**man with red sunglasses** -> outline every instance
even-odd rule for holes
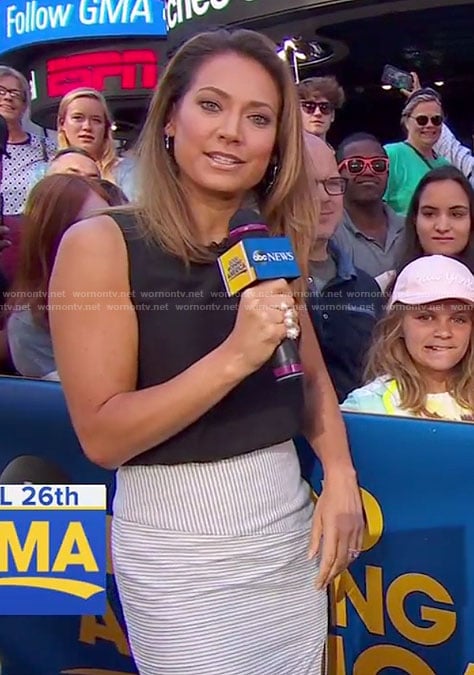
[[[375,278],[393,269],[396,263],[404,227],[404,219],[382,200],[386,188],[389,169],[389,161],[387,155],[380,142],[370,134],[358,133],[348,137],[340,144],[336,156],[341,176],[347,179],[347,187],[344,198],[344,213],[343,220],[336,232],[334,238],[340,248],[350,253],[355,266],[363,270]]]

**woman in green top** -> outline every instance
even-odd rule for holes
[[[432,169],[449,164],[448,160],[437,156],[433,149],[441,134],[444,117],[441,100],[435,89],[423,88],[414,92],[408,99],[401,116],[402,127],[406,129],[407,135],[406,141],[385,145],[390,162],[389,176],[384,199],[396,212],[406,216],[412,196],[422,177]]]

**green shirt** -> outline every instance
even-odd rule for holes
[[[406,215],[413,195],[420,180],[432,169],[442,166],[450,165],[448,161],[442,157],[430,160],[424,159],[406,142],[398,142],[384,146],[390,160],[389,175],[384,201],[392,207],[394,211],[402,215]]]

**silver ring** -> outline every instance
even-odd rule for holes
[[[295,310],[291,308],[287,309],[284,313],[284,323],[287,328],[291,328],[297,325],[297,314]]]
[[[360,555],[360,551],[356,549],[348,549],[348,554],[350,559],[352,560],[356,560],[359,556]]]
[[[292,326],[288,327],[286,332],[287,336],[288,339],[292,339],[295,340],[299,337],[300,333],[300,327],[295,322]]]

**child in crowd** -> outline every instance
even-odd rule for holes
[[[341,406],[343,410],[392,415],[470,421],[474,421],[474,345],[473,330],[474,308],[474,276],[466,266],[454,259],[438,255],[417,258],[403,269],[395,284],[386,315],[378,324],[374,343],[369,354],[367,373],[368,384],[352,392]]]

